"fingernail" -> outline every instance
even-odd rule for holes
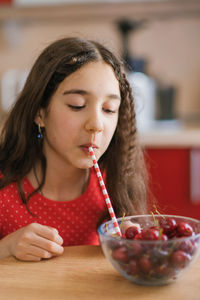
[[[63,240],[61,236],[57,237],[59,238],[59,243],[62,244],[63,244]]]
[[[61,245],[59,248],[59,252],[61,253],[65,250],[64,249]]]

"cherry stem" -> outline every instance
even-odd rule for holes
[[[123,213],[122,219],[120,225],[120,230],[121,228],[124,220],[125,214],[126,213]]]
[[[155,213],[151,212],[154,222],[155,226],[158,226],[156,227],[160,228],[158,220],[156,219],[154,214]]]
[[[154,206],[155,212],[163,218],[165,219],[165,218],[158,210],[155,204],[152,206]]]
[[[108,232],[108,224],[106,222],[105,227],[106,232]]]

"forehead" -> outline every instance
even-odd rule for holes
[[[67,88],[73,89],[77,88],[82,89],[86,89],[92,92],[92,91],[109,93],[114,92],[120,95],[119,83],[111,66],[102,61],[95,62],[91,62],[86,64],[76,71],[64,79],[61,83],[58,88],[58,92],[64,92]]]

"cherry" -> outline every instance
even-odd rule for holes
[[[192,255],[197,251],[198,247],[196,243],[194,242],[196,241],[192,241],[188,240],[190,241],[184,241],[179,244],[178,249],[179,250],[181,250],[187,253]]]
[[[129,267],[128,274],[133,275],[137,275],[139,272],[139,266],[137,260],[133,259],[132,258],[129,262]]]
[[[115,239],[117,240],[108,241],[108,247],[113,250],[118,248],[122,246],[123,246],[123,241],[121,240]]]
[[[152,268],[152,264],[148,256],[144,256],[139,259],[139,264],[141,271],[145,273],[149,273]]]
[[[113,258],[117,260],[125,263],[128,262],[128,252],[126,247],[124,246],[121,247],[113,251]]]
[[[163,230],[163,233],[168,235],[168,234],[172,232],[176,229],[177,225],[176,220],[172,218],[161,218],[159,221],[160,226]]]
[[[185,252],[181,250],[178,250],[172,253],[171,258],[170,260],[173,266],[178,268],[182,268],[186,266],[189,262],[191,260],[191,256]]]
[[[160,240],[161,239],[163,241],[167,241],[168,240],[168,236],[165,234],[161,234]]]
[[[128,227],[125,232],[125,237],[128,239],[132,239],[138,234],[142,231],[141,230],[138,226],[133,226],[135,225]]]
[[[155,269],[155,274],[162,277],[163,276],[171,275],[172,271],[172,269],[167,265],[169,264],[163,263],[165,264],[158,265]]]
[[[180,235],[183,236],[189,236],[193,235],[194,232],[192,226],[191,227],[188,223],[184,222],[179,222],[177,226],[177,230]]]
[[[153,248],[155,249],[152,249],[150,253],[151,259],[151,261],[155,264],[160,264],[167,260],[169,255],[168,251],[157,248]]]
[[[132,257],[137,256],[142,253],[142,251],[143,249],[141,244],[137,243],[132,243],[134,244],[131,244],[129,251],[129,255]]]
[[[159,227],[157,226],[151,226],[150,229],[155,229],[159,230]]]
[[[144,229],[141,234],[143,240],[149,240],[153,241],[154,240],[158,240],[160,236],[159,230],[152,228],[148,229]]]
[[[142,240],[142,233],[138,233],[138,235],[137,233],[134,239],[135,240]]]
[[[168,239],[172,239],[180,237],[179,233],[178,232],[176,227],[174,230],[170,232],[170,231],[167,233]]]

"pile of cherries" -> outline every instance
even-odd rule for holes
[[[177,274],[190,263],[192,257],[197,251],[197,242],[196,238],[180,239],[179,238],[195,236],[195,229],[188,223],[181,221],[177,221],[173,218],[169,217],[162,217],[155,220],[157,221],[153,226],[149,226],[142,228],[136,224],[131,226],[126,229],[121,239],[117,240],[112,245],[112,258],[128,276],[134,276],[145,281],[154,280],[154,281],[170,279],[175,279]],[[131,243],[125,240],[131,240]],[[163,241],[158,243],[154,241]],[[143,241],[149,241],[144,243]],[[137,241],[142,241],[141,243]]]

